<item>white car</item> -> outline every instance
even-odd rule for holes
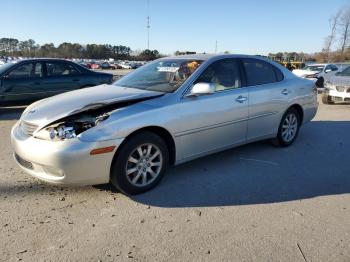
[[[300,77],[309,79],[315,81],[317,85],[320,89],[324,87],[324,82],[327,80],[336,73],[339,69],[337,65],[333,64],[310,64],[301,69],[296,69],[292,71],[294,74]]]
[[[130,64],[126,63],[120,63],[119,66],[123,68],[121,69],[132,69],[132,66]]]
[[[350,66],[349,66],[342,71],[337,73],[332,77],[330,78],[331,79],[326,81],[325,86],[325,90],[322,98],[322,102],[326,104],[337,102],[350,102]]]

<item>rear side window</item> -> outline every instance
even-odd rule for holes
[[[279,69],[264,61],[256,59],[242,59],[247,78],[247,82],[248,86],[252,86],[278,82],[283,80],[283,75],[281,71]]]
[[[284,78],[284,76],[280,69],[277,69],[279,68],[273,66],[276,76],[277,83],[278,82],[279,82],[283,80]]]
[[[75,75],[79,74],[79,71],[74,67],[71,64],[62,62],[46,62],[47,75],[50,76],[66,76]]]

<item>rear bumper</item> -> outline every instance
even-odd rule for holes
[[[114,154],[123,139],[111,140],[99,142],[83,142],[77,138],[72,139],[65,141],[60,141],[56,142],[38,139],[32,137],[28,137],[23,134],[17,124],[12,128],[11,135],[11,142],[14,152],[14,158],[18,165],[27,173],[44,181],[57,184],[71,184],[88,185],[105,183],[109,183],[110,169]],[[90,155],[91,150],[98,148],[106,147],[108,146],[116,146],[113,152],[96,155]]]

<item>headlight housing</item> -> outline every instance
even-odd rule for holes
[[[326,83],[324,84],[325,88],[329,90],[336,89],[336,87],[328,80],[324,82]]]
[[[41,139],[55,141],[59,141],[71,139],[77,137],[81,133],[97,125],[102,121],[103,121],[109,117],[108,113],[96,117],[92,116],[81,116],[73,118],[68,118],[65,120],[61,120],[43,128],[34,134],[34,137]]]

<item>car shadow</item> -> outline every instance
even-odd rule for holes
[[[313,121],[302,128],[298,138],[292,146],[285,148],[277,148],[262,142],[250,144],[209,156],[171,168],[160,184],[152,190],[143,194],[130,197],[135,201],[147,205],[162,207],[200,207],[246,205],[255,204],[275,203],[287,201],[300,200],[324,196],[350,193],[350,122],[326,121]]]
[[[26,106],[12,106],[8,107],[0,107],[0,120],[15,120],[19,119],[23,111],[25,110]]]

